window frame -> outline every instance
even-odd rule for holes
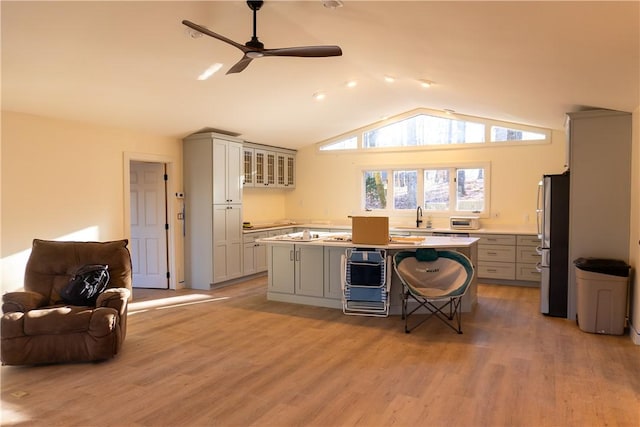
[[[417,206],[409,209],[395,209],[394,172],[403,171],[416,171],[418,176],[416,188],[416,197],[417,205],[423,208],[423,215],[438,217],[445,217],[459,215],[475,215],[481,218],[489,218],[491,214],[491,162],[485,161],[475,162],[433,163],[414,165],[393,165],[360,167],[360,211],[364,212],[397,217],[415,215]],[[481,212],[456,210],[457,202],[457,177],[456,170],[461,169],[480,169],[484,170],[484,208]],[[433,169],[448,169],[452,178],[449,183],[449,210],[424,210],[424,171]],[[366,209],[366,183],[365,172],[384,171],[387,175],[386,191],[385,195],[386,203],[386,209]]]
[[[448,113],[430,109],[420,108],[371,124],[320,142],[316,144],[316,152],[324,154],[357,153],[382,153],[403,151],[432,150],[470,149],[550,144],[553,130],[524,124],[497,120],[454,113]],[[484,125],[484,142],[449,143],[445,144],[416,145],[364,148],[364,134],[420,115],[427,115],[449,119],[466,121]],[[504,141],[491,139],[493,126],[544,135],[544,139],[534,140],[511,140]],[[357,141],[356,148],[328,149],[328,147],[353,138]]]

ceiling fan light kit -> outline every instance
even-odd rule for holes
[[[184,25],[198,32],[209,36],[224,42],[237,48],[243,52],[243,57],[234,65],[225,74],[238,73],[244,70],[253,59],[269,56],[300,57],[322,57],[341,56],[342,52],[341,48],[335,45],[294,47],[270,49],[265,49],[263,43],[260,42],[257,36],[257,12],[263,5],[264,1],[247,1],[247,4],[253,12],[253,35],[250,40],[243,45],[214,32],[203,26],[199,25],[187,20],[181,21]]]

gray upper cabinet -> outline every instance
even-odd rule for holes
[[[290,189],[295,188],[296,156],[296,151],[282,148],[250,143],[244,143],[243,150],[243,169],[242,174],[244,187],[249,188],[283,188]]]
[[[237,204],[242,203],[242,178],[241,174],[242,166],[242,156],[243,152],[242,144],[218,138],[213,138],[213,204]]]

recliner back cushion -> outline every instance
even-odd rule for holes
[[[60,292],[68,283],[70,279],[79,267],[90,264],[105,264],[109,265],[110,280],[107,288],[132,288],[131,277],[131,260],[126,239],[106,242],[87,242],[53,241],[34,239],[31,254],[26,266],[24,284],[25,290],[34,291],[49,297],[49,305],[61,303]]]

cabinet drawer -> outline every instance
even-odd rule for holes
[[[535,264],[517,264],[516,269],[516,280],[540,282],[541,278],[541,272],[537,271]]]
[[[516,235],[489,235],[491,234],[484,235],[480,234],[478,235],[473,235],[473,237],[477,237],[481,240],[478,241],[479,246],[486,245],[507,245],[516,246]]]
[[[541,255],[537,253],[536,249],[534,247],[526,246],[522,247],[518,246],[517,250],[517,254],[516,261],[519,263],[532,263],[534,264],[540,261]]]
[[[247,233],[243,235],[243,243],[250,243],[255,242],[255,240],[264,238],[268,237],[268,233],[266,232],[257,232],[255,233]]]
[[[515,280],[515,264],[511,263],[491,262],[478,262],[478,278],[489,278],[496,279]]]
[[[515,262],[516,258],[515,246],[485,245],[478,248],[478,259],[481,261],[490,261],[511,262]]]
[[[537,236],[533,235],[518,235],[517,238],[517,245],[520,246],[527,246],[536,247],[540,245],[540,240]]]

